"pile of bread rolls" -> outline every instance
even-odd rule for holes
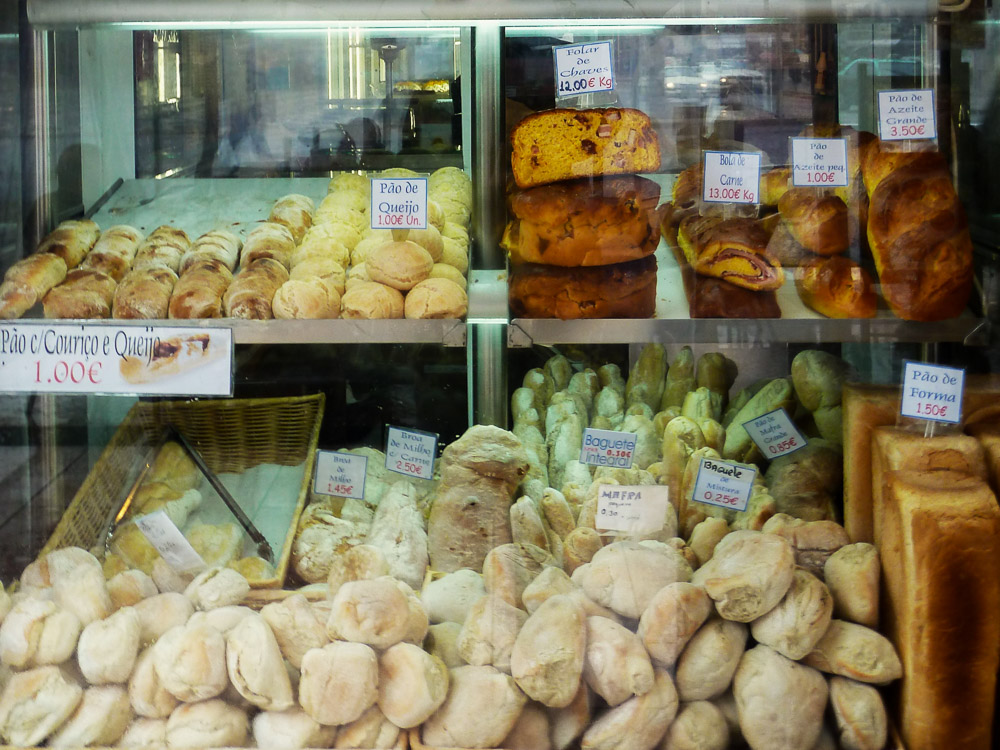
[[[187,319],[228,317],[245,319],[298,318],[463,318],[467,310],[466,282],[472,200],[471,180],[462,170],[446,166],[428,177],[428,229],[371,231],[368,210],[369,177],[347,171],[334,176],[318,208],[309,196],[292,194],[281,197],[273,205],[266,221],[254,224],[243,239],[224,227],[206,233],[192,241],[182,229],[163,225],[146,236],[137,228],[119,224],[102,232],[93,220],[65,221],[44,239],[35,253],[8,269],[0,292],[0,318],[19,318],[40,301],[47,318]],[[417,176],[411,170],[389,169],[376,176],[387,177]]]

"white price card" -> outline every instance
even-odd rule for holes
[[[230,328],[184,328],[164,326],[112,326],[88,324],[39,324],[20,321],[0,324],[0,392],[36,392],[86,394],[141,395],[231,396],[233,391],[233,336]]]
[[[365,488],[367,457],[346,452],[332,451],[317,451],[314,485],[314,492],[318,494],[357,499],[363,499]]]
[[[901,408],[901,416],[940,422],[957,423],[961,422],[961,412],[965,373],[963,369],[946,367],[911,361],[905,361],[904,366]]]
[[[756,474],[755,469],[719,460],[702,457],[700,461],[692,498],[698,502],[738,511],[745,511],[748,504]]]
[[[556,97],[577,96],[602,91],[609,91],[615,89],[615,82],[612,55],[612,46],[610,41],[602,41],[553,47],[556,73]]]
[[[170,519],[162,509],[138,518],[134,522],[150,543],[173,569],[181,573],[197,572],[205,568],[206,564],[184,535]]]
[[[597,516],[595,520],[596,527],[602,531],[615,531],[638,535],[656,532],[662,529],[666,518],[669,495],[668,487],[656,485],[628,486],[612,485],[599,485]]]
[[[631,468],[637,439],[637,434],[592,428],[585,428],[582,443],[580,462],[586,465]]]
[[[423,177],[413,178],[371,178],[370,228],[375,229],[427,229],[427,178]]]
[[[878,92],[879,122],[879,136],[883,141],[900,140],[922,140],[933,139],[937,137],[934,93],[932,89],[919,89],[915,90],[886,90]]]
[[[703,200],[707,202],[722,203],[755,204],[759,202],[759,187],[761,154],[757,152],[739,152],[705,151],[704,158]]]
[[[389,470],[418,478],[429,479],[433,478],[434,459],[436,454],[438,435],[434,433],[389,426],[388,431],[386,449],[386,460],[385,465]]]
[[[791,139],[792,149],[792,184],[796,186],[829,187],[847,187],[848,181],[847,138],[804,138],[796,137]]]
[[[780,408],[761,416],[743,423],[743,427],[765,457],[771,459],[794,452],[806,446],[807,440],[796,427],[784,409]]]

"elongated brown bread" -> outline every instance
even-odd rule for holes
[[[76,269],[69,272],[63,282],[49,291],[42,300],[45,318],[72,318],[85,319],[110,317],[113,298],[117,284],[111,276],[98,271],[82,269]]]
[[[169,310],[169,318],[215,318],[222,317],[222,296],[232,280],[232,273],[222,261],[214,260],[202,260],[189,267],[175,285],[170,299]]]
[[[191,243],[187,234],[181,229],[162,224],[146,237],[137,250],[133,265],[133,270],[159,265],[164,266],[178,273],[181,257],[189,248]]]
[[[215,260],[220,262],[230,271],[234,271],[237,265],[242,244],[237,236],[225,230],[213,230],[202,235],[194,242],[180,260],[179,273],[184,274],[187,269],[204,260]]]
[[[63,259],[69,269],[75,268],[84,258],[94,245],[100,233],[99,225],[88,219],[62,221],[55,229],[42,240],[37,249],[36,253],[48,253],[56,255]]]
[[[137,251],[139,244],[143,238],[143,234],[136,228],[126,225],[117,225],[111,227],[103,232],[91,251],[81,264],[81,268],[103,272],[112,277],[116,282],[121,280],[129,270]]]
[[[59,255],[40,253],[25,258],[12,265],[7,271],[0,289],[0,318],[5,319],[19,318],[33,306],[53,287],[65,279],[67,272],[66,262]]]
[[[166,266],[148,266],[143,269],[130,271],[122,280],[115,291],[112,313],[112,317],[118,319],[164,319],[168,317],[169,303],[172,291],[178,279],[177,274]]]
[[[246,267],[258,259],[270,258],[279,261],[286,269],[290,268],[292,254],[295,249],[295,241],[290,230],[285,225],[275,222],[265,222],[255,227],[247,236],[242,252],[241,263]]]
[[[262,258],[242,268],[229,286],[223,298],[224,307],[226,316],[247,319],[272,319],[272,300],[276,292],[288,279],[288,272],[280,262],[272,258]]]

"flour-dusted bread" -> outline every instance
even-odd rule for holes
[[[584,665],[587,633],[586,616],[582,607],[570,597],[559,595],[547,599],[528,619],[518,634],[511,653],[511,673],[519,686],[530,698],[551,707],[563,707],[569,704],[577,692]]]
[[[376,702],[378,695],[378,658],[376,652],[366,644],[335,641],[321,648],[309,650],[303,657],[299,685],[299,703],[309,716],[321,724],[330,725],[346,724],[357,719]]]
[[[779,747],[789,750],[811,750],[819,737],[828,694],[827,682],[819,671],[785,658],[767,646],[759,645],[744,653],[734,677],[733,690],[737,707],[741,732],[752,750],[772,750]]]
[[[92,622],[84,628],[81,634],[77,650],[78,663],[84,676],[92,685],[126,682],[133,669],[140,645],[140,623],[138,614],[132,607],[124,607],[105,619]]]
[[[372,580],[350,581],[341,586],[334,597],[326,631],[331,638],[366,644],[378,649],[385,649],[405,639],[409,631],[409,604],[407,594],[397,586],[395,579],[388,575]]]
[[[487,554],[483,564],[483,579],[486,592],[498,595],[513,606],[523,607],[522,597],[525,589],[545,567],[554,566],[557,562],[547,550],[532,544],[520,543],[511,543],[497,546]]]
[[[691,580],[691,568],[680,552],[665,545],[653,547],[634,542],[623,541],[610,544],[599,550],[590,562],[574,571],[573,578],[591,599],[625,617],[638,619],[658,591],[669,584]]]
[[[253,739],[258,747],[272,748],[276,750],[300,750],[304,748],[320,748],[332,746],[337,732],[335,727],[322,725],[314,720],[299,707],[295,707],[282,711],[262,711],[254,716],[251,723]]]
[[[261,610],[261,616],[270,627],[285,659],[297,669],[301,666],[301,660],[305,653],[313,648],[320,648],[330,641],[323,624],[319,621],[305,596],[301,594],[294,594],[285,599],[265,605]]]
[[[711,559],[693,574],[692,583],[702,586],[715,602],[717,611],[723,618],[741,622],[749,622],[771,610],[783,597],[791,584],[795,567],[794,551],[790,543],[781,537],[756,531],[742,530],[730,533],[719,542]]]
[[[587,618],[586,652],[583,676],[587,684],[611,706],[616,706],[634,695],[641,695],[652,689],[654,678],[653,666],[640,638],[636,634],[614,621],[604,617],[591,616]]]
[[[77,618],[51,601],[30,595],[14,603],[0,625],[0,664],[19,669],[47,664],[58,664],[71,657],[82,626]]]
[[[408,643],[399,643],[386,650],[379,658],[378,706],[386,717],[399,728],[407,729],[420,725],[438,709],[447,697],[449,681],[448,669],[440,659],[424,651],[420,646]]]
[[[636,696],[609,710],[592,723],[582,736],[581,745],[582,750],[650,750],[658,744],[676,715],[679,706],[678,697],[674,684],[668,672],[657,668],[652,689],[640,696]]]
[[[393,484],[380,500],[366,538],[366,544],[376,547],[382,551],[388,564],[389,574],[417,590],[421,587],[429,561],[427,549],[427,537],[424,517],[417,505],[417,491],[413,484],[407,481],[400,481]]]
[[[147,718],[141,716],[132,720],[119,741],[120,747],[137,748],[147,747],[162,748],[166,747],[166,734],[167,720]]]
[[[878,549],[866,541],[843,546],[828,558],[824,566],[824,579],[833,599],[835,615],[839,618],[874,628],[878,626],[880,594],[880,573],[881,569]]]
[[[677,582],[666,586],[655,594],[641,615],[637,632],[655,663],[662,668],[672,668],[689,640],[708,618],[712,610],[712,602],[702,588],[686,582]]]
[[[147,645],[156,641],[164,633],[171,628],[185,624],[194,611],[194,607],[189,599],[181,593],[175,592],[167,592],[142,600],[133,607],[139,616],[140,626],[140,642]]]
[[[226,648],[225,639],[219,631],[208,625],[188,624],[175,627],[163,634],[153,646],[154,668],[162,686],[181,701],[189,702],[202,701],[221,695],[228,684],[228,679],[225,654]]]
[[[338,551],[331,561],[327,579],[328,589],[328,597],[332,599],[343,584],[349,581],[368,580],[390,575],[389,565],[384,553],[380,548],[367,544],[355,544]]]
[[[184,592],[197,610],[209,610],[226,606],[236,605],[243,600],[250,590],[249,582],[237,571],[226,567],[212,567],[198,574]]]
[[[155,668],[152,648],[146,648],[138,657],[134,668],[128,682],[128,695],[132,709],[139,716],[148,718],[165,719],[170,715],[179,702],[175,696],[163,687]]]
[[[277,640],[264,618],[256,614],[244,618],[230,630],[226,637],[226,662],[230,681],[242,697],[253,705],[264,710],[284,711],[294,705],[293,690]]]
[[[888,719],[884,703],[878,690],[872,686],[842,677],[836,676],[829,679],[829,699],[841,745],[846,750],[881,750],[885,745],[888,733]]]
[[[112,607],[116,610],[126,606],[132,606],[145,599],[159,594],[158,589],[150,576],[139,570],[128,570],[117,574],[107,582],[107,587],[112,603]]]
[[[811,652],[803,658],[803,663],[827,673],[839,675],[868,683],[883,685],[900,678],[904,673],[900,659],[892,642],[875,630],[850,622],[833,619],[822,637]]]
[[[726,750],[730,745],[730,731],[722,711],[711,701],[695,701],[687,703],[682,703],[675,719],[669,726],[661,746],[662,750]]]
[[[744,651],[748,634],[748,628],[741,623],[714,618],[704,624],[687,643],[677,663],[676,676],[676,685],[680,698],[685,701],[708,700],[717,697],[728,689]]]
[[[425,745],[458,748],[478,748],[497,747],[514,727],[527,699],[511,677],[489,666],[466,665],[451,670],[448,697],[438,710],[421,727],[421,738]]]
[[[517,722],[511,731],[501,744],[503,748],[511,750],[552,750],[551,731],[549,715],[544,708],[534,703],[528,703],[522,710]]]
[[[596,603],[585,594],[580,586],[571,579],[562,568],[550,566],[544,568],[524,590],[522,597],[523,604],[529,613],[533,613],[543,602],[552,596],[559,594],[567,595],[582,606],[586,615],[604,617],[619,622],[622,618],[611,610]]]
[[[372,706],[361,715],[358,719],[338,727],[333,747],[372,750],[387,750],[396,746],[402,731],[388,720],[377,705]]]
[[[102,746],[114,746],[124,733],[134,716],[130,705],[127,691],[121,685],[106,685],[87,688],[84,692],[82,699],[73,714],[48,741],[48,747],[77,748],[93,745]]]
[[[596,700],[585,681],[581,681],[580,686],[572,701],[568,706],[560,708],[546,708],[550,721],[550,734],[553,750],[566,750],[577,740],[591,723],[594,704]]]
[[[756,641],[769,646],[788,658],[798,660],[806,656],[825,633],[832,619],[833,599],[826,585],[811,573],[803,569],[796,569],[791,586],[785,596],[774,608],[751,623],[751,633]]]
[[[421,590],[421,600],[431,622],[436,623],[446,622],[463,623],[472,605],[486,593],[482,575],[475,571],[464,568],[429,581]]]
[[[506,673],[511,671],[511,654],[517,637],[528,618],[528,614],[496,595],[483,595],[471,606],[460,631],[455,645],[459,654],[465,663],[473,665],[491,665]]]
[[[193,748],[240,747],[245,745],[249,732],[249,724],[247,714],[241,709],[218,698],[179,705],[167,720],[167,747],[172,748]]]
[[[38,745],[62,725],[72,714],[82,698],[83,688],[62,668],[50,665],[12,674],[0,697],[0,735],[6,743],[24,747]]]

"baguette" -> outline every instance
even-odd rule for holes
[[[12,265],[7,271],[0,289],[0,319],[10,319],[19,318],[45,296],[47,292],[66,278],[67,272],[66,262],[58,255],[42,253],[29,256]]]

